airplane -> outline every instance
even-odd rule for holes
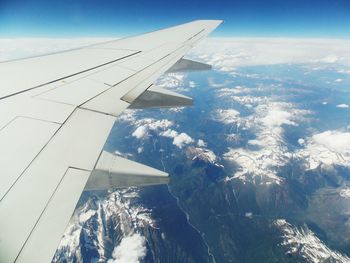
[[[62,236],[83,191],[108,189],[120,186],[141,185],[164,183],[169,178],[167,173],[121,157],[103,150],[105,142],[118,115],[128,108],[140,109],[154,107],[174,107],[192,105],[192,99],[156,86],[154,82],[164,73],[208,69],[209,65],[182,58],[188,51],[223,22],[219,20],[197,20],[188,23],[140,35],[47,55],[9,61],[0,63],[0,223],[0,262],[51,262]]]

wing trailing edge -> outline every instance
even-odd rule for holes
[[[193,99],[184,95],[153,85],[148,89],[135,100],[132,103],[129,107],[131,109],[159,108],[180,107],[189,106],[193,105]]]
[[[123,158],[109,152],[103,151],[97,163],[95,168],[92,172],[85,187],[84,191],[99,190],[107,190],[113,188],[118,188],[136,186],[140,186],[162,184],[167,184],[169,181],[169,175],[164,172],[148,166]]]
[[[174,64],[167,72],[168,73],[184,72],[195,71],[204,71],[211,70],[212,68],[212,66],[208,64],[191,60],[182,58]]]
[[[168,108],[177,107],[192,106],[193,102],[192,98],[183,95],[157,86],[153,84],[149,88],[136,98],[130,102],[129,109],[135,109],[158,108]],[[186,72],[191,71],[205,71],[213,69],[211,65],[187,59],[182,58],[176,62],[166,73]]]

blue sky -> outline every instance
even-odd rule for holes
[[[350,0],[230,0],[219,1],[211,0],[179,0],[175,1],[157,0],[153,1],[149,0],[81,0],[77,1],[67,0],[52,1],[48,0],[0,0],[0,37],[118,37],[136,34],[198,19],[222,19],[226,22],[215,32],[213,36],[250,36],[311,37],[350,38]]]

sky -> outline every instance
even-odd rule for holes
[[[137,34],[191,21],[197,19],[223,19],[224,23],[213,35],[219,37],[301,37],[336,38],[350,38],[350,0],[209,0],[178,0],[174,1],[158,0],[79,0],[75,1],[69,0],[50,1],[46,0],[0,0],[0,38],[25,37],[122,37]]]

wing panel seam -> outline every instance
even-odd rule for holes
[[[46,85],[51,84],[58,81],[63,80],[67,78],[81,74],[98,68],[103,66],[111,64],[118,61],[135,55],[141,53],[141,51],[140,51],[133,53],[119,58],[112,61],[107,62],[91,68],[75,73],[72,74],[61,78],[56,79],[52,81],[38,85],[34,87],[23,90],[1,97],[0,100],[17,95],[22,93],[42,87]]]
[[[55,188],[55,189],[48,200],[44,208],[41,212],[33,227],[30,232],[18,253],[14,261],[15,262],[17,262],[18,257],[19,257],[27,243],[30,237],[37,226],[39,222],[47,208],[49,204],[52,200],[54,196],[66,175],[69,170],[70,169],[74,169],[89,172],[91,172],[91,170],[84,169],[80,168],[74,167],[69,166],[64,173],[59,182]]]
[[[23,170],[21,173],[14,182],[9,188],[0,200],[0,202],[3,200],[14,186],[23,175],[26,171],[32,164],[40,154],[47,146],[51,141],[54,136],[59,132],[62,127],[73,114],[76,110],[75,108],[61,125],[60,123],[60,127],[54,132],[50,138],[43,146],[40,150],[33,158],[29,163]]]

